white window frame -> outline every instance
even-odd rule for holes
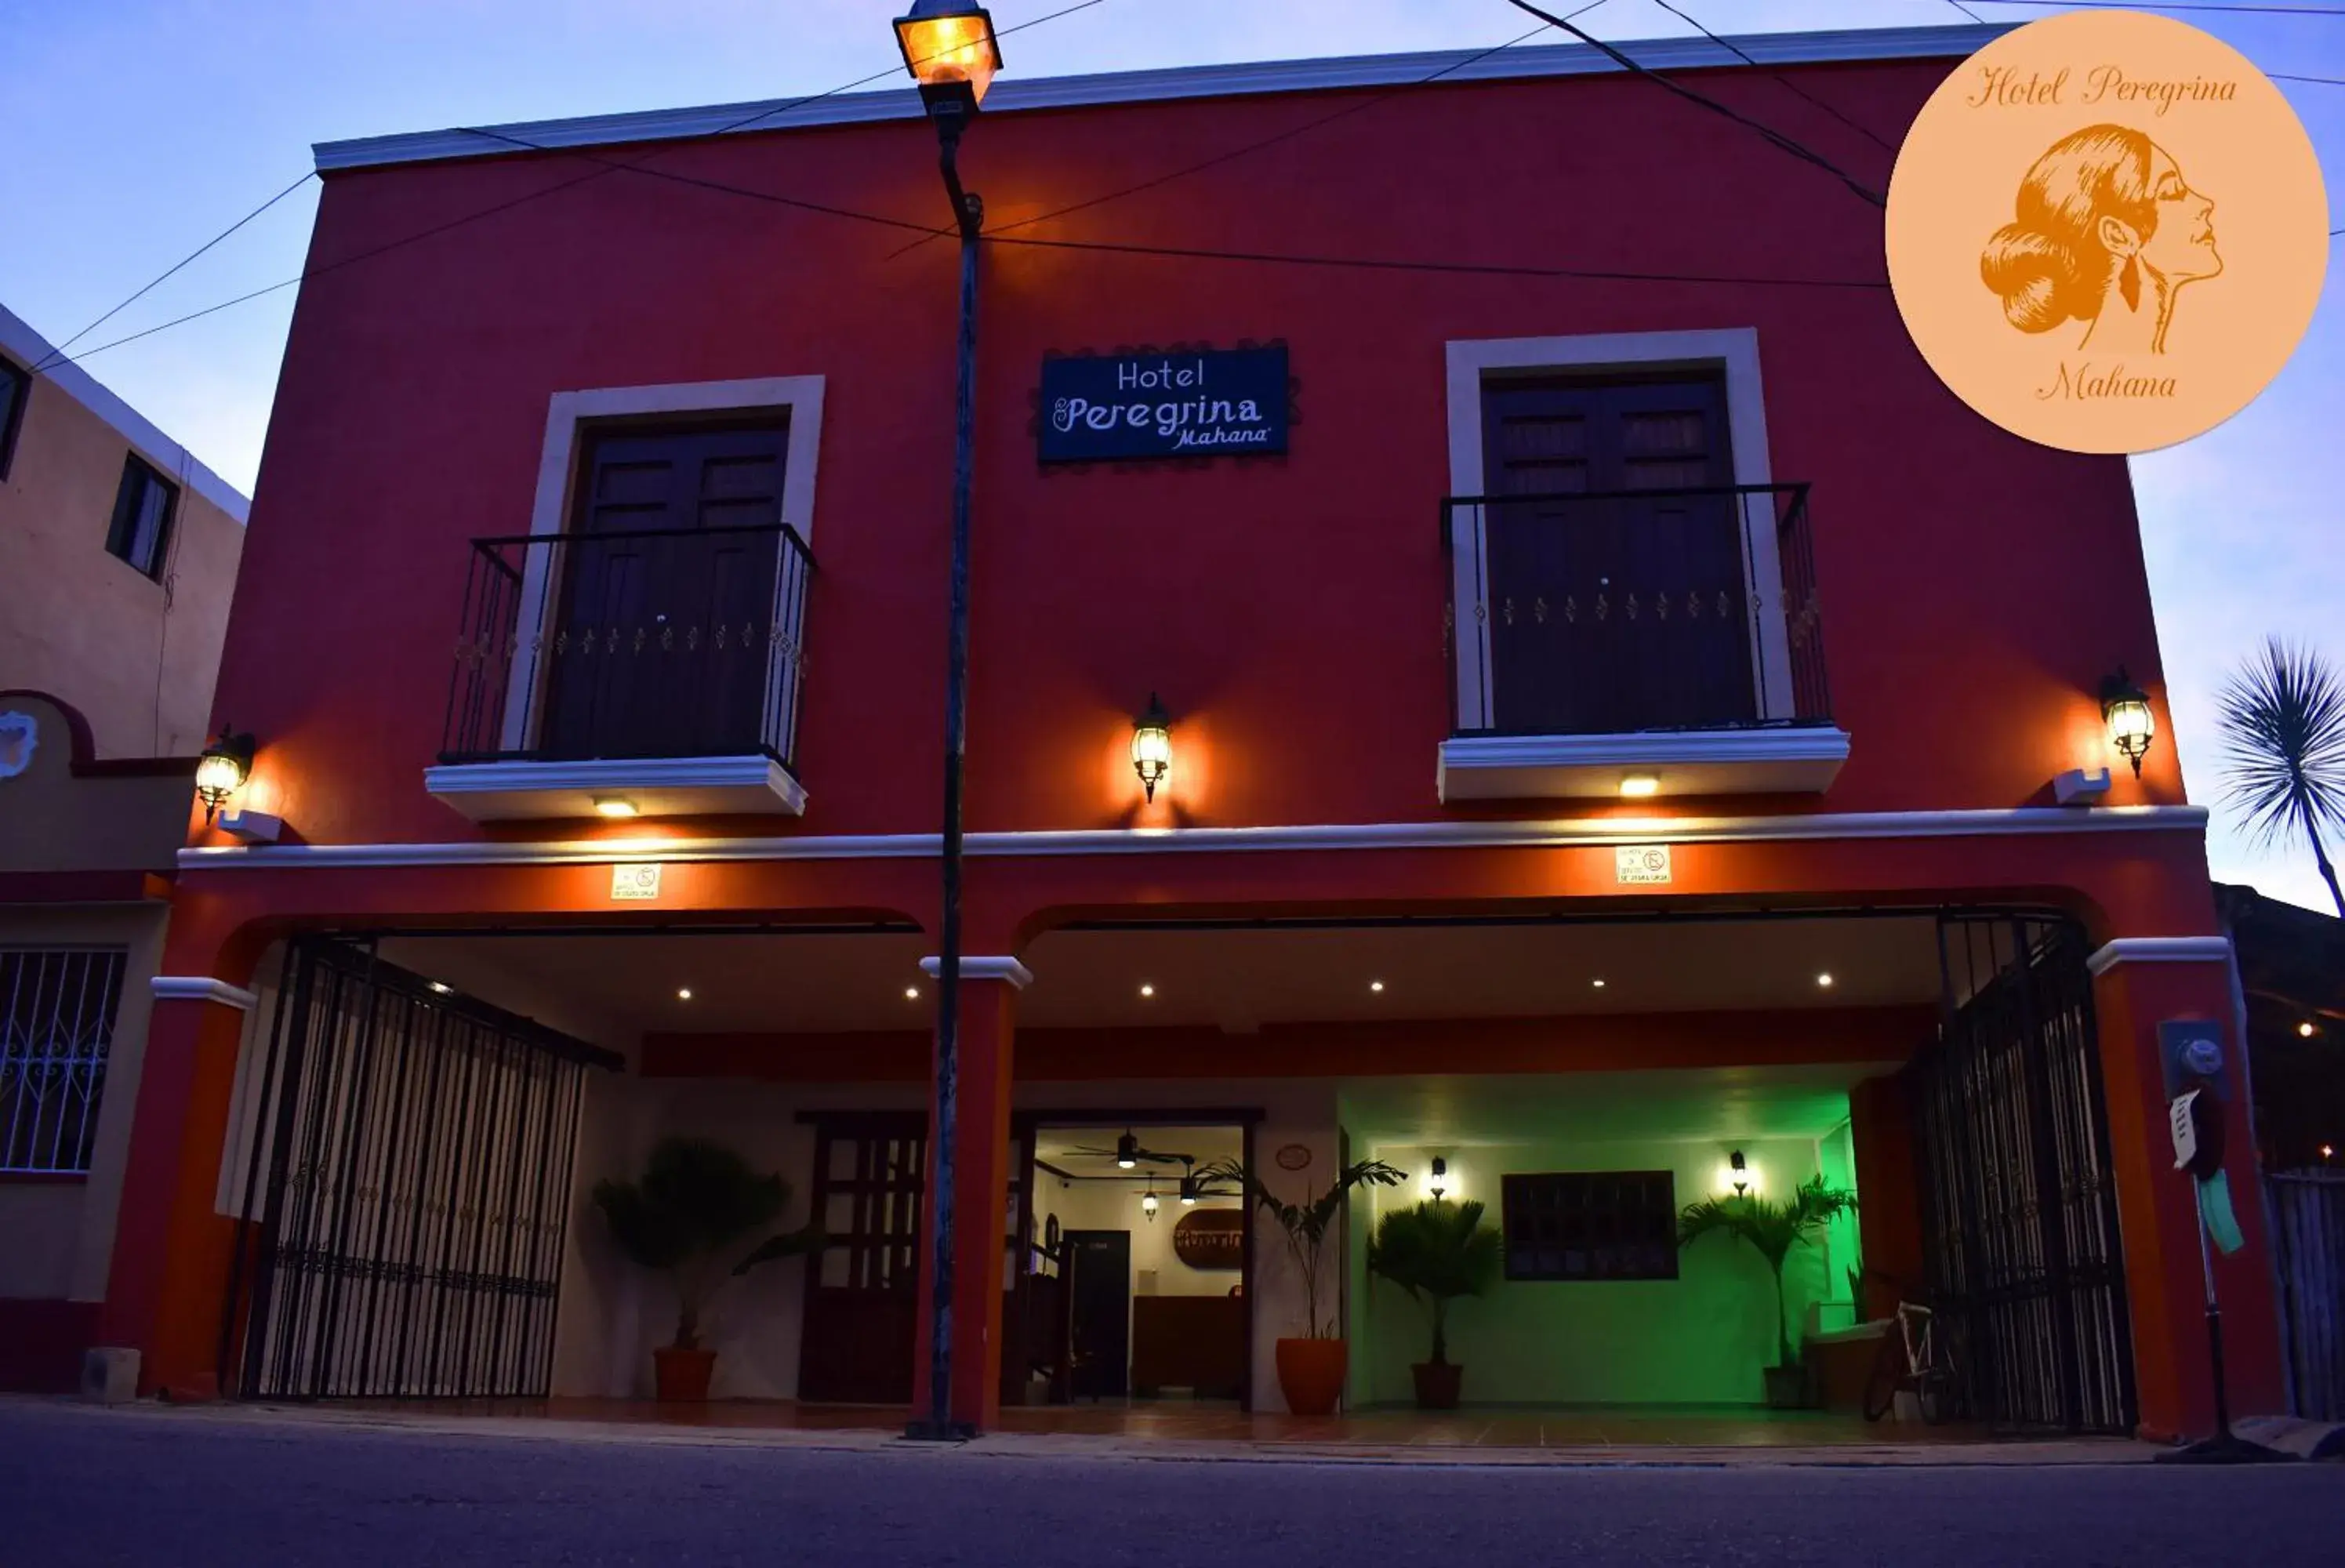
[[[780,516],[812,549],[813,517],[826,379],[821,374],[563,391],[552,395],[529,530],[533,536],[561,534],[573,515],[582,427],[667,415],[787,413]],[[516,660],[509,676],[499,749],[511,754],[533,745],[533,715],[542,721],[543,662]],[[530,551],[520,594],[518,626],[540,627],[558,572],[557,550]],[[770,693],[794,655],[777,647],[771,655],[766,691]],[[790,716],[792,733],[780,737],[784,754],[794,754],[796,717]],[[788,649],[799,646],[803,626],[784,628]],[[777,552],[777,575],[788,568],[787,551]]]
[[[1679,369],[1723,373],[1734,481],[1737,487],[1771,484],[1756,328],[1450,340],[1446,345],[1451,495],[1485,494],[1483,393],[1487,384],[1547,373],[1593,373]],[[1793,719],[1796,715],[1772,496],[1759,494],[1741,498],[1744,564],[1758,598],[1752,639],[1756,709],[1762,722]],[[1456,661],[1456,693],[1460,726],[1487,732],[1494,723],[1495,702],[1482,677],[1490,667],[1489,624],[1472,613],[1484,570],[1485,539],[1478,510],[1470,527],[1452,529],[1453,601],[1459,654]]]

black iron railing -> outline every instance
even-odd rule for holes
[[[1831,718],[1804,484],[1449,498],[1442,501],[1444,639],[1451,676],[1453,734],[1578,734],[1825,724]]]
[[[816,564],[805,542],[789,525],[526,535],[473,541],[440,758],[443,763],[765,754],[796,774],[798,704],[805,667],[807,598]]]

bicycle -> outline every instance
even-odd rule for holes
[[[1919,1303],[1901,1300],[1896,1308],[1890,1330],[1885,1332],[1864,1392],[1863,1412],[1867,1421],[1878,1421],[1891,1411],[1900,1391],[1914,1392],[1924,1423],[1938,1425],[1952,1413],[1955,1377],[1952,1354],[1937,1334],[1932,1309]]]

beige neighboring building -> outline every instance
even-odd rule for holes
[[[105,1297],[131,1119],[180,845],[187,840],[197,754],[205,744],[222,637],[242,548],[248,501],[75,365],[43,366],[51,346],[0,308],[0,1390],[72,1387]]]
[[[220,648],[243,544],[249,500],[76,365],[65,363],[35,371],[53,356],[51,344],[0,306],[0,690],[35,690],[61,697],[86,716],[101,758],[192,755],[205,744]]]

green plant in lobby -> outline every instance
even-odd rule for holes
[[[1340,1169],[1327,1190],[1294,1204],[1279,1199],[1256,1172],[1237,1159],[1223,1159],[1202,1168],[1196,1174],[1199,1186],[1234,1182],[1248,1201],[1275,1221],[1304,1286],[1304,1335],[1276,1341],[1276,1361],[1288,1408],[1293,1413],[1315,1415],[1330,1413],[1340,1395],[1345,1367],[1345,1348],[1332,1314],[1322,1317],[1321,1305],[1326,1243],[1334,1223],[1355,1188],[1399,1185],[1406,1174],[1380,1160],[1360,1160]]]
[[[678,1318],[673,1343],[654,1352],[661,1401],[706,1399],[716,1357],[700,1340],[702,1318],[716,1292],[727,1281],[768,1260],[817,1250],[825,1239],[816,1222],[772,1235],[745,1254],[735,1251],[746,1239],[772,1226],[789,1205],[790,1185],[778,1174],[758,1174],[740,1154],[711,1139],[671,1136],[654,1148],[640,1180],[603,1179],[591,1195],[606,1219],[614,1243],[633,1263],[669,1277],[677,1296]]]
[[[1454,1409],[1458,1402],[1463,1371],[1447,1357],[1447,1311],[1451,1301],[1486,1294],[1497,1282],[1502,1268],[1502,1242],[1497,1230],[1480,1226],[1486,1207],[1478,1201],[1454,1202],[1434,1199],[1383,1215],[1370,1241],[1366,1259],[1369,1271],[1396,1284],[1430,1312],[1433,1344],[1429,1361],[1412,1366],[1419,1408]]]
[[[1779,1361],[1767,1373],[1768,1403],[1780,1407],[1804,1403],[1805,1378],[1799,1350],[1792,1337],[1783,1293],[1783,1271],[1792,1247],[1812,1242],[1829,1221],[1857,1208],[1854,1193],[1828,1187],[1820,1176],[1801,1184],[1791,1197],[1781,1201],[1755,1196],[1715,1198],[1686,1207],[1679,1220],[1679,1244],[1682,1249],[1711,1234],[1721,1234],[1747,1242],[1767,1261],[1772,1276],[1779,1337]]]

